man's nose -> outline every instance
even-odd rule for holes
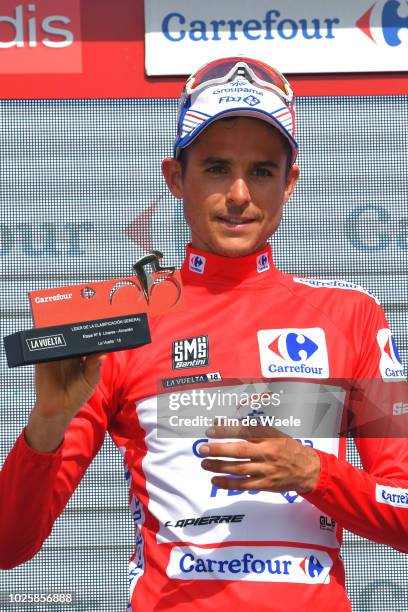
[[[241,176],[233,178],[230,184],[229,189],[227,196],[227,202],[241,207],[247,205],[250,201],[251,198],[249,189],[246,181],[244,177]]]

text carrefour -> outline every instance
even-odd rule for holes
[[[167,13],[162,22],[162,33],[171,42],[181,42],[187,37],[192,41],[219,41],[224,40],[236,41],[244,38],[251,41],[261,40],[272,40],[279,38],[285,40],[291,40],[297,37],[305,39],[335,39],[334,26],[340,24],[340,19],[336,17],[321,19],[316,18],[310,19],[305,18],[295,19],[282,17],[281,12],[275,9],[267,10],[263,20],[251,19],[244,21],[240,19],[215,19],[208,21],[200,19],[187,20],[183,14],[177,12]]]

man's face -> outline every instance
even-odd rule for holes
[[[189,146],[187,165],[183,174],[180,162],[168,157],[163,163],[163,173],[174,197],[183,199],[185,219],[190,227],[193,247],[220,255],[235,257],[245,256],[264,247],[268,238],[276,231],[281,219],[283,205],[287,202],[295,186],[299,172],[297,166],[292,167],[287,175],[287,153],[279,132],[261,120],[239,116],[231,120],[219,120],[211,125]]]

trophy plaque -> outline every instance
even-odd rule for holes
[[[148,320],[148,316],[160,315],[181,307],[182,287],[180,273],[173,267],[163,267],[159,264],[163,254],[159,251],[153,251],[140,259],[133,265],[134,275],[124,278],[29,292],[29,297],[34,328],[14,333],[3,338],[9,367],[13,367],[76,357],[98,352],[110,352],[134,348],[151,342]]]

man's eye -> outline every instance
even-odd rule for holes
[[[253,173],[255,176],[264,177],[272,176],[272,175],[271,171],[267,168],[262,167],[258,167],[254,169]]]
[[[227,171],[225,167],[221,165],[215,165],[207,168],[207,172],[215,174],[222,174],[226,172]]]

